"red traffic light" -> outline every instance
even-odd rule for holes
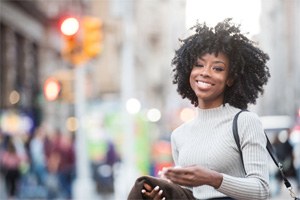
[[[44,84],[44,94],[45,98],[49,101],[53,101],[57,99],[59,95],[61,89],[61,85],[60,82],[56,79],[52,77],[51,77],[47,79]]]
[[[62,23],[61,22],[61,27],[60,27],[62,34],[64,34],[66,36],[72,36],[76,34],[78,32],[79,28],[79,23],[78,19],[77,19],[73,17],[69,17],[69,18],[64,19]]]

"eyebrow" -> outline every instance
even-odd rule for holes
[[[225,65],[226,67],[226,63],[222,61],[216,60],[218,61],[213,61],[213,63],[221,63]]]
[[[213,61],[214,64],[222,63],[223,64],[226,66],[227,66],[225,62],[220,60]],[[204,61],[206,60],[202,58],[198,58],[197,61],[197,63],[199,59],[200,60]]]

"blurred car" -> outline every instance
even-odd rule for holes
[[[290,138],[292,144],[295,145],[299,143],[300,143],[300,125],[296,124],[292,129],[291,131]]]
[[[287,115],[273,115],[271,116],[264,116],[260,117],[263,127],[264,128],[266,133],[269,138],[271,143],[275,140],[276,136],[277,138],[279,133],[282,136],[279,136],[283,141],[285,136],[285,141],[289,137],[288,133],[291,128],[293,124],[293,121],[291,117]]]
[[[285,175],[291,177],[295,177],[296,173],[293,163],[294,162],[293,155],[293,145],[290,139],[291,133],[292,128],[294,124],[292,117],[285,115],[275,115],[273,116],[263,116],[260,118],[263,126],[267,135],[269,139],[272,144],[274,150],[278,161],[283,164],[284,171]],[[270,157],[269,165],[270,171],[270,191],[272,197],[279,195],[281,191],[281,187],[280,187],[282,179],[281,178],[280,173],[277,167],[271,159]]]

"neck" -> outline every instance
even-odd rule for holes
[[[201,109],[210,109],[219,107],[224,104],[221,102],[205,103],[207,102],[199,102],[198,107]]]

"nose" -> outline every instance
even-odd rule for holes
[[[204,66],[201,71],[201,76],[205,77],[209,77],[210,75],[210,67],[208,66]]]

